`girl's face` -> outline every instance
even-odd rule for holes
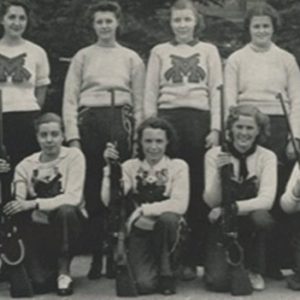
[[[18,38],[22,37],[23,34],[26,29],[28,22],[28,17],[26,13],[26,12],[22,6],[15,6],[13,5],[9,7],[7,11],[3,17],[1,22],[4,28],[4,35],[5,35],[12,38]]]
[[[236,149],[237,150],[242,153],[243,153],[250,149],[253,144],[254,144],[259,133],[259,128],[254,117],[250,116],[246,116],[240,115],[238,120],[235,121],[232,126],[231,131],[233,140],[233,144]]]
[[[197,22],[195,14],[193,10],[188,8],[184,9],[172,9],[171,14],[171,18],[170,22],[172,30],[175,36],[175,39],[180,43],[187,43],[193,40],[194,38],[194,33]]]
[[[142,135],[141,139],[141,143],[144,155],[146,160],[150,165],[154,165],[160,161],[165,154],[168,143],[168,141],[166,133],[164,130],[157,128],[153,128],[149,127],[144,129]]]
[[[96,34],[99,40],[105,43],[109,43],[110,42],[115,41],[116,35],[116,31],[118,27],[119,23],[114,13],[109,11],[99,11],[94,14],[93,27]]]
[[[252,44],[253,44],[258,47],[263,48],[269,47],[270,43],[271,45],[272,38],[274,31],[273,24],[271,18],[268,16],[253,16],[251,20],[249,29],[250,31],[251,40]]]

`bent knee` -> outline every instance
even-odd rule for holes
[[[158,220],[157,221],[158,224],[169,225],[169,226],[176,225],[178,224],[180,217],[178,214],[170,212],[166,212],[159,216]]]

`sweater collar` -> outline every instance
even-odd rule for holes
[[[167,156],[163,156],[161,160],[156,164],[153,166],[152,166],[144,159],[142,162],[142,168],[145,170],[150,170],[157,171],[161,170],[165,168],[167,168],[168,162],[169,162],[169,158]]]
[[[185,44],[191,46],[195,46],[199,41],[199,39],[198,38],[194,38],[194,39],[187,43]],[[175,38],[174,38],[169,42],[174,46],[180,45],[181,44],[177,42]]]
[[[60,160],[66,157],[68,153],[68,150],[70,150],[66,147],[62,146],[60,152],[58,156],[54,161]],[[42,151],[38,152],[32,155],[29,159],[34,162],[37,163],[41,163],[40,158],[41,152]],[[51,163],[50,161],[49,163]]]

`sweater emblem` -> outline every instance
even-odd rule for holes
[[[5,82],[9,79],[7,78],[11,77],[13,83],[21,83],[30,79],[31,75],[31,73],[24,67],[26,55],[28,54],[24,53],[12,58],[10,58],[0,54],[0,82]]]
[[[184,77],[187,77],[189,83],[198,83],[204,80],[206,76],[205,70],[199,65],[200,61],[199,56],[200,56],[199,52],[188,57],[183,57],[175,55],[170,55],[172,67],[168,69],[165,73],[165,77],[167,81],[171,80],[175,83],[182,83]]]

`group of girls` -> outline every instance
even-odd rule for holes
[[[212,233],[218,224],[222,211],[220,207],[220,167],[233,163],[233,179],[239,186],[250,185],[249,194],[243,195],[237,194],[236,208],[242,236],[246,241],[244,246],[252,289],[264,290],[265,241],[267,233],[280,225],[282,209],[289,213],[297,211],[300,198],[300,184],[296,167],[280,206],[280,200],[297,151],[292,146],[280,104],[276,96],[280,93],[288,110],[291,124],[297,144],[300,137],[300,87],[300,73],[294,56],[275,45],[272,38],[279,25],[278,13],[270,6],[263,3],[248,10],[245,20],[245,28],[250,38],[249,43],[228,57],[223,75],[221,59],[215,45],[198,40],[202,22],[194,3],[189,0],[176,0],[170,8],[170,25],[174,36],[171,41],[154,47],[151,51],[146,72],[143,62],[137,53],[119,44],[116,39],[121,16],[120,6],[116,2],[101,1],[90,8],[90,21],[96,36],[96,43],[78,51],[72,59],[66,78],[63,101],[63,118],[66,142],[70,148],[77,147],[83,152],[86,162],[84,197],[88,214],[88,232],[92,245],[93,258],[88,275],[90,279],[100,278],[102,270],[104,223],[109,196],[109,167],[112,160],[126,161],[123,165],[124,189],[134,203],[134,209],[128,220],[129,246],[129,258],[140,294],[159,291],[165,294],[175,293],[175,257],[184,223],[184,216],[190,230],[186,243],[181,277],[186,280],[196,278],[196,268],[212,223]],[[4,141],[10,155],[10,165],[4,160],[0,161],[2,170],[11,172],[23,158],[37,150],[32,122],[42,107],[49,78],[49,66],[44,50],[23,38],[28,22],[29,10],[22,0],[11,0],[1,6],[1,23],[4,30],[0,43],[0,86],[3,95]],[[206,267],[205,279],[208,287],[215,290],[226,290],[228,274],[213,264]],[[219,86],[224,83],[227,116],[227,134],[229,153],[223,153],[218,145],[221,125],[221,100]],[[295,274],[289,281],[289,287],[300,289],[300,274]],[[112,93],[115,106],[113,124],[111,117]],[[71,279],[68,279],[64,291],[70,292]],[[136,148],[137,158],[131,160],[132,148]],[[176,143],[178,148],[175,156],[173,147]],[[277,182],[277,169],[282,170]],[[110,133],[114,126],[114,141]],[[296,236],[295,250],[299,243]],[[177,136],[175,144],[174,128]],[[232,105],[239,105],[229,110]],[[41,210],[38,205],[34,209]]]

